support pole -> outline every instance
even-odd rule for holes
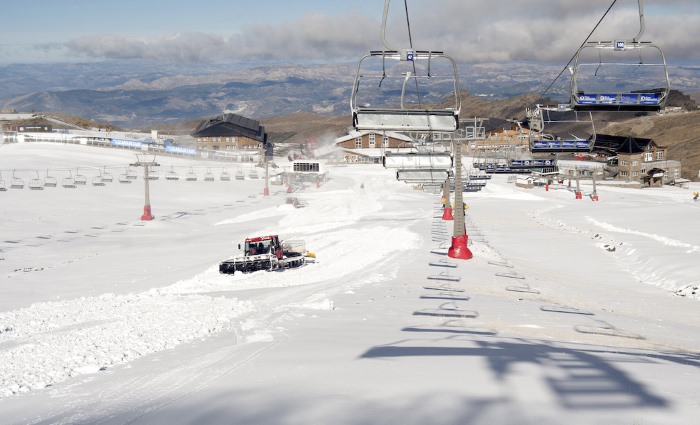
[[[580,180],[578,170],[579,169],[575,168],[575,178],[576,182],[575,199],[582,199],[582,193],[580,189]]]
[[[263,196],[269,196],[269,165],[266,157],[265,159],[265,185],[263,193]]]
[[[143,166],[144,168],[145,194],[145,198],[143,214],[141,217],[141,221],[150,221],[155,218],[152,213],[150,202],[150,197],[149,182],[150,178],[149,171],[149,166],[159,166],[155,160],[155,155],[153,155],[153,159],[150,161],[141,161],[137,153],[137,159],[136,163],[131,164],[131,166]]]
[[[452,258],[463,259],[470,259],[474,256],[467,246],[468,242],[464,218],[465,217],[463,197],[461,149],[461,142],[457,141],[454,144],[455,168],[455,199],[456,217],[454,217],[454,227],[452,240],[452,244],[448,251],[448,256]]]
[[[150,202],[149,179],[150,175],[149,174],[149,167],[147,163],[144,166],[145,193],[144,213],[141,218],[142,221],[149,221],[154,219],[154,216],[152,214]]]
[[[596,172],[594,171],[592,175],[592,183],[593,187],[592,200],[594,201],[598,201],[599,199],[597,194],[596,181]]]
[[[443,184],[443,194],[442,198],[443,206],[443,214],[442,219],[448,221],[453,219],[452,208],[450,199],[449,176]]]

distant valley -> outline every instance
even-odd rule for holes
[[[246,68],[217,65],[159,65],[143,63],[100,62],[80,64],[51,64],[15,65],[0,67],[0,110],[53,112],[79,116],[125,128],[135,128],[179,123],[203,117],[209,117],[231,112],[257,119],[305,112],[334,117],[349,114],[349,99],[355,71],[355,63],[315,65],[263,65]],[[510,64],[460,65],[460,84],[464,91],[487,100],[503,99],[520,95],[541,93],[561,71],[561,65]],[[688,93],[700,92],[700,67],[674,67],[670,69],[673,88]],[[563,94],[565,88],[560,84],[554,86],[547,95]]]

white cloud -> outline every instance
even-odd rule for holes
[[[610,5],[610,0],[592,0],[585,2],[557,2],[534,0],[526,2],[502,1],[497,4],[445,0],[438,2],[409,2],[412,45],[418,49],[443,50],[461,62],[522,61],[566,62],[586,38]],[[75,39],[67,43],[68,50],[78,56],[110,59],[141,58],[173,62],[230,61],[268,60],[273,61],[324,61],[353,60],[373,49],[383,48],[380,36],[381,8],[375,16],[348,14],[334,16],[318,13],[309,13],[297,20],[282,24],[252,24],[229,36],[203,32],[189,32],[149,39],[133,38],[120,35],[91,36]],[[700,35],[700,7],[694,1],[674,0],[664,2],[663,7],[656,4],[647,5],[644,40],[654,42],[663,48],[670,61],[700,60],[700,51],[694,47]],[[590,39],[597,40],[635,37],[639,31],[637,3],[633,1],[618,1]],[[409,47],[404,10],[396,1],[390,11],[387,36],[394,47]]]

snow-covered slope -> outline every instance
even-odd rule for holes
[[[697,415],[700,310],[697,298],[700,234],[695,219],[700,209],[688,190],[674,188],[634,190],[598,186],[600,201],[578,200],[564,187],[520,189],[496,175],[481,192],[465,194],[472,260],[453,260],[446,256],[454,223],[442,220],[439,195],[416,191],[379,166],[331,166],[329,183],[289,194],[284,186],[271,186],[271,196],[262,196],[264,181],[152,181],[150,188],[154,222],[140,222],[144,195],[143,180],[77,188],[13,189],[0,193],[0,423],[162,423],[525,424],[648,424],[693,423]],[[0,169],[5,180],[12,169],[29,178],[33,169],[61,176],[69,169],[111,170],[115,175],[134,159],[132,153],[80,146],[40,144],[0,145]],[[299,269],[220,276],[217,263],[235,253],[238,241],[255,234],[279,234],[286,239],[304,239],[318,260]],[[230,165],[159,157],[160,169],[217,173]],[[285,202],[288,195],[302,198],[308,206],[296,209]]]

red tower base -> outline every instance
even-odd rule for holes
[[[292,191],[292,188],[290,184],[287,188],[287,193],[292,193],[293,189]]]
[[[575,199],[582,199],[582,192],[575,192]]]
[[[154,219],[154,217],[152,214],[150,205],[145,205],[143,214],[141,218],[142,221],[149,221]]]
[[[592,201],[599,201],[599,198],[597,194],[594,194],[592,197]]]
[[[452,212],[452,208],[448,207],[445,207],[443,210],[443,214],[442,219],[445,220],[454,220],[454,218]]]
[[[463,259],[470,259],[474,257],[472,253],[467,246],[468,238],[467,234],[456,237],[452,237],[452,246],[448,250],[448,254],[447,254],[450,258]]]
[[[263,191],[263,196],[269,196],[269,188],[267,187],[265,187]]]

